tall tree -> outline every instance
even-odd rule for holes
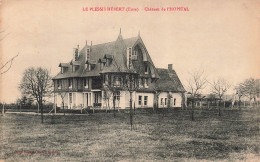
[[[250,103],[251,106],[252,102],[252,98],[254,100],[254,104],[256,102],[256,98],[260,91],[260,81],[259,79],[249,78],[248,80],[247,78],[244,82],[240,83],[238,87],[241,93],[245,94],[243,95],[245,96],[249,99]]]
[[[194,120],[194,102],[199,99],[199,98],[201,95],[201,91],[206,87],[207,83],[206,75],[204,74],[204,70],[197,70],[190,73],[190,78],[188,79],[188,83],[187,88],[188,92],[191,96],[192,108],[191,119]]]
[[[215,80],[211,83],[210,82],[211,87],[211,91],[212,93],[217,95],[218,99],[221,101],[223,97],[230,87],[231,85],[226,79],[222,78],[217,78],[219,79]],[[221,112],[220,105],[218,105],[219,115],[220,116],[221,116]]]
[[[37,103],[38,103],[41,110],[41,121],[43,124],[43,101],[45,97],[49,97],[51,93],[52,82],[49,73],[50,72],[46,69],[41,67],[33,68],[35,67],[30,67],[24,71],[22,80],[19,86],[20,91],[24,94],[32,97],[36,99]]]
[[[235,87],[236,94],[238,97],[238,104],[240,109],[241,103],[241,99],[244,95],[245,97],[244,89],[243,91],[243,86],[241,84],[241,82],[239,85]]]

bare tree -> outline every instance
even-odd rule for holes
[[[14,56],[2,65],[0,67],[0,75],[1,75],[9,71],[12,66],[13,62],[13,61],[17,56],[18,58],[19,52],[18,54]],[[0,42],[6,38],[10,33],[5,34],[3,37],[0,38]],[[0,30],[0,34],[2,34],[6,31],[4,30],[2,30],[1,32]]]
[[[205,74],[204,75],[204,70],[199,70],[195,71],[194,70],[191,74],[190,72],[190,78],[189,78],[187,87],[188,93],[189,94],[191,95],[191,100],[192,104],[191,106],[192,108],[191,119],[194,120],[194,102],[200,97],[201,93],[201,91],[205,88],[207,84],[207,80]]]
[[[37,103],[38,103],[41,110],[41,121],[43,124],[43,101],[45,97],[49,97],[51,93],[52,82],[50,77],[49,72],[47,69],[40,67],[36,68],[30,67],[24,71],[22,80],[19,86],[20,91],[24,94],[32,97],[36,99]]]
[[[0,67],[0,71],[1,71],[3,72],[0,72],[0,76],[1,75],[9,71],[12,66],[13,62],[16,57],[18,57],[19,53],[13,57],[6,62]]]
[[[252,99],[254,99],[254,103],[256,103],[256,96],[259,94],[260,90],[260,81],[256,79],[252,78],[248,78],[250,79],[247,79],[243,82],[239,84],[237,88],[241,94],[242,94],[248,98],[250,102],[250,106],[252,103]]]
[[[130,94],[130,111],[129,116],[130,114],[130,119],[131,131],[133,128],[134,119],[133,106],[133,99],[132,95],[134,91],[138,88],[137,80],[138,78],[137,74],[133,73],[129,73],[129,74],[124,76],[123,81],[124,89],[128,91]]]
[[[241,103],[241,98],[246,95],[244,93],[243,87],[240,83],[239,85],[235,87],[236,94],[238,97],[238,103],[240,109]]]
[[[111,84],[107,84],[105,83],[103,87],[105,88],[103,88],[104,92],[104,98],[107,103],[107,106],[110,110],[110,99],[112,96],[113,105],[113,109],[114,117],[116,117],[115,111],[117,110],[115,110],[116,104],[115,105],[116,99],[116,93],[118,92],[117,88],[116,88],[112,85]]]
[[[220,79],[214,80],[211,84],[210,82],[211,88],[211,92],[214,94],[216,94],[220,101],[221,101],[223,97],[227,91],[229,89],[231,85],[227,80],[223,78],[218,78]],[[220,116],[221,116],[221,112],[220,105],[218,105],[219,115]]]

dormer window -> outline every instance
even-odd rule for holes
[[[103,70],[104,65],[105,67],[106,59],[99,59],[98,61],[100,65],[100,70]]]
[[[113,59],[112,55],[108,54],[105,54],[104,58],[106,61],[105,62],[106,66],[110,66],[112,62]]]
[[[61,73],[62,75],[65,71],[66,73],[67,68],[71,65],[68,63],[60,63],[59,66],[61,69]]]
[[[94,69],[97,63],[97,61],[95,60],[87,60],[86,62],[87,66],[86,70],[90,71]]]
[[[68,85],[70,89],[72,88],[72,84],[73,80],[71,79],[69,79],[68,82],[69,84]]]
[[[139,87],[142,88],[143,88],[143,78],[139,78]]]
[[[149,66],[145,65],[145,74],[148,74],[148,67]]]
[[[79,70],[79,66],[81,65],[81,62],[80,61],[71,61],[70,65],[72,66],[72,72],[75,72],[78,68]]]
[[[132,56],[132,60],[137,60],[137,56],[138,52],[137,50],[134,50]]]
[[[144,87],[147,88],[148,88],[148,79],[146,77],[144,80]]]

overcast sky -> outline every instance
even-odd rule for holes
[[[9,1],[3,0],[1,6],[1,30],[5,30],[1,34],[1,38],[10,33],[0,42],[1,46],[0,57],[1,55],[2,64],[18,53],[21,53],[14,61],[11,69],[6,73],[1,76],[0,101],[13,102],[21,95],[18,89],[18,85],[22,77],[23,71],[30,66],[43,66],[51,70],[53,76],[59,72],[58,64],[61,62],[67,62],[71,60],[72,56],[72,49],[78,45],[82,48],[85,44],[86,40],[91,41],[95,44],[103,43],[116,40],[121,27],[123,38],[127,38],[137,36],[139,31],[149,53],[156,67],[167,68],[167,64],[172,64],[184,85],[185,85],[190,71],[197,69],[204,69],[210,81],[219,77],[227,78],[234,85],[249,77],[260,78],[260,44],[260,1],[233,0],[205,1],[188,1],[182,0],[178,1],[162,0],[143,0],[142,2],[129,0],[120,0],[66,1],[57,0],[51,1],[41,0],[37,1],[31,0],[17,0]],[[82,11],[82,7],[126,7],[139,8],[139,12],[98,12]],[[152,7],[156,8],[169,7],[188,7],[190,12],[148,12],[144,11],[144,7]]]

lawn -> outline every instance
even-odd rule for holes
[[[202,160],[211,161],[215,160],[222,161],[233,161],[251,159],[260,160],[260,109],[253,109],[249,110],[226,110],[222,112],[222,116],[219,118],[217,110],[195,110],[195,121],[190,121],[189,111],[185,110],[168,110],[163,112],[155,113],[148,111],[137,111],[134,120],[134,130],[130,131],[129,118],[129,114],[122,111],[116,114],[116,118],[114,118],[112,113],[102,113],[78,115],[48,115],[44,116],[44,124],[40,124],[40,116],[28,114],[5,114],[5,116],[0,116],[0,159],[7,161],[118,161],[122,160],[127,161],[157,161],[197,161]]]

